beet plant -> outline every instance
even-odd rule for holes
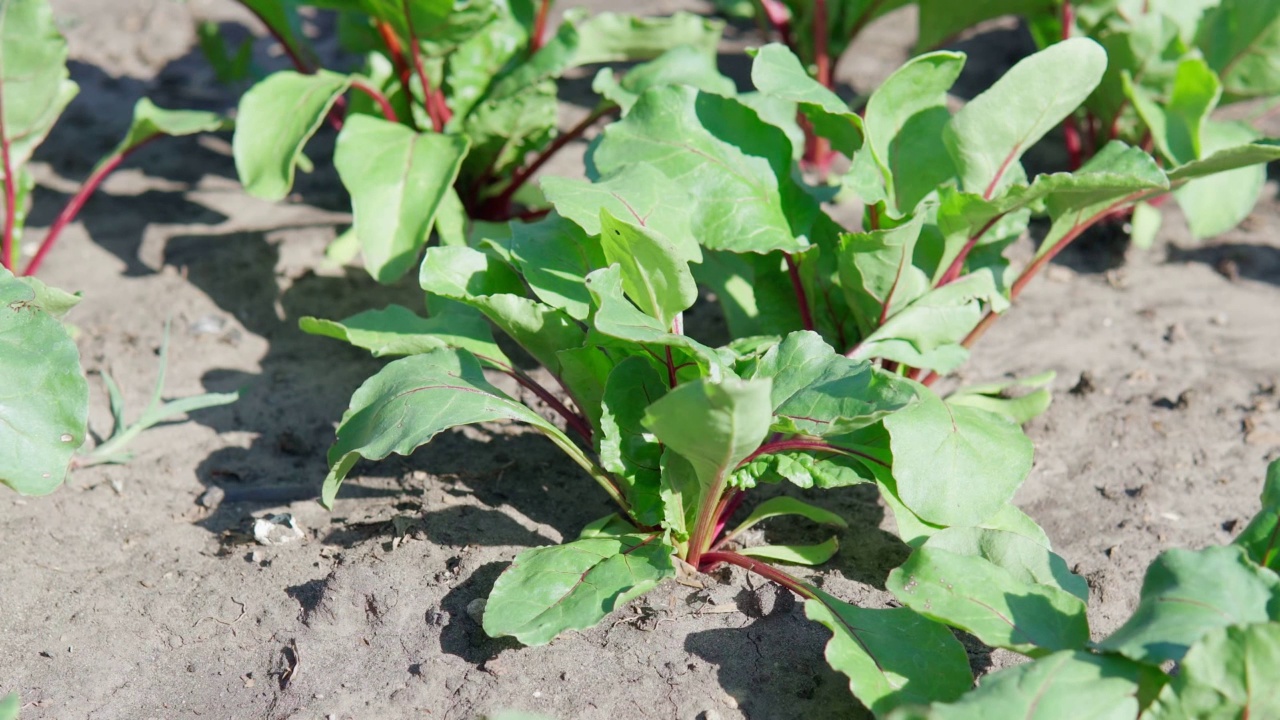
[[[161,405],[163,363],[154,401],[138,423],[126,425],[122,418],[123,409],[115,383],[104,374],[116,423],[111,443],[97,447],[85,457],[72,459],[87,437],[88,390],[73,337],[59,319],[81,300],[78,296],[54,289],[31,277],[104,179],[138,149],[162,137],[219,131],[229,126],[223,118],[209,112],[163,110],[144,98],[136,104],[130,128],[119,144],[99,162],[57,216],[25,263],[22,245],[27,212],[37,187],[27,164],[78,90],[68,74],[66,41],[57,31],[48,0],[0,0],[0,180],[3,184],[2,227],[0,238],[0,375],[11,380],[11,391],[0,397],[0,482],[23,494],[44,495],[60,485],[72,463],[118,462],[128,458],[122,448],[143,429],[187,411],[232,402],[238,394],[206,394]]]
[[[1063,125],[1069,168],[1075,170],[1115,139],[1151,151],[1166,168],[1197,161],[1220,150],[1257,140],[1262,135],[1250,124],[1272,109],[1280,93],[1280,65],[1273,60],[1280,51],[1280,4],[1242,0],[1156,0],[1141,3],[1088,3],[1059,1],[1053,6],[1024,11],[1039,44],[1047,46],[1061,38],[1083,35],[1097,40],[1107,51],[1109,63],[1103,78],[1080,109],[1067,117]],[[1253,209],[1266,178],[1265,168],[1259,164],[1192,179],[1169,194],[1181,207],[1194,237],[1210,237],[1235,227]],[[1152,206],[1167,198],[1163,196],[1140,203],[1120,215],[1132,218],[1135,243],[1148,246],[1159,228],[1161,216]],[[1214,116],[1221,109],[1252,102],[1249,112],[1235,111],[1233,121]]]
[[[325,122],[338,130],[333,162],[353,204],[353,228],[335,243],[331,256],[345,260],[362,253],[365,268],[380,282],[394,282],[414,267],[433,232],[443,244],[465,244],[471,223],[545,214],[546,204],[527,180],[553,156],[601,120],[622,111],[617,98],[676,74],[689,83],[708,76],[717,84],[725,82],[713,69],[722,25],[687,13],[653,19],[606,13],[591,17],[571,9],[553,35],[547,31],[551,0],[401,0],[392,2],[241,0],[264,21],[295,67],[272,74],[253,86],[241,99],[233,145],[237,170],[248,193],[277,201],[289,193],[297,169],[311,167],[303,147]],[[573,68],[600,63],[653,60],[631,71],[627,82],[608,81],[608,96],[570,130],[557,134],[557,79]],[[298,4],[341,10],[337,20],[348,47],[365,59],[355,73],[324,69],[295,28]]]
[[[931,539],[889,578],[890,589],[907,605],[934,619],[971,632],[992,645],[1014,649],[1021,643],[1035,648],[1033,661],[985,676],[980,687],[956,702],[898,709],[889,716],[895,720],[977,720],[996,717],[1024,717],[1051,720],[1082,718],[1165,720],[1192,718],[1258,718],[1280,716],[1280,687],[1273,681],[1280,673],[1280,519],[1280,461],[1269,466],[1262,494],[1262,509],[1231,546],[1165,551],[1149,566],[1133,616],[1107,638],[1092,644],[1084,634],[1067,643],[1048,644],[1049,636],[1023,626],[1025,616],[1038,612],[1035,594],[1013,595],[1004,605],[1013,612],[1000,619],[974,602],[985,597],[976,593],[962,603],[951,583],[938,579],[938,570],[957,578],[964,565],[953,554],[957,548]],[[1007,571],[994,579],[1008,592],[1008,574],[1026,576],[1034,569],[1015,556],[994,557],[988,547],[981,555]],[[993,580],[992,567],[977,577],[965,576],[965,584]],[[1012,633],[996,627],[1013,624]],[[1176,672],[1164,672],[1176,662]]]

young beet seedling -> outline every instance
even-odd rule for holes
[[[241,100],[233,144],[237,170],[247,192],[266,199],[282,200],[292,187],[296,169],[309,167],[303,146],[326,121],[338,131],[333,163],[352,200],[354,226],[331,247],[330,256],[343,262],[361,252],[366,269],[380,282],[393,282],[415,267],[433,230],[443,244],[466,245],[470,223],[545,215],[546,206],[527,180],[552,157],[602,119],[620,113],[622,98],[675,74],[696,85],[704,75],[723,83],[713,64],[722,25],[687,13],[650,20],[607,12],[588,19],[582,12],[570,11],[553,36],[547,34],[550,0],[472,1],[401,0],[360,4],[360,9],[337,16],[347,46],[366,60],[356,73],[339,73],[320,67],[295,26],[297,5],[335,6],[329,2],[297,3],[292,0],[242,0],[266,25],[294,63],[294,70],[273,73],[250,89]],[[605,96],[585,118],[568,131],[557,135],[557,80],[568,70],[593,63],[654,60],[628,74],[629,80],[603,86]]]

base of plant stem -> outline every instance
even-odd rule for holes
[[[710,551],[702,554],[699,566],[699,571],[708,572],[721,563],[734,565],[755,573],[788,589],[805,599],[815,599],[817,595],[812,587],[801,580],[779,569],[750,557],[727,551]]]

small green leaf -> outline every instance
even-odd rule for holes
[[[42,304],[43,299],[60,297],[44,286],[29,284],[0,267],[0,377],[20,381],[21,391],[14,387],[0,396],[0,482],[23,495],[44,495],[56,489],[64,481],[72,455],[85,442],[88,407],[88,386],[80,367],[80,357],[75,343],[54,313],[65,311],[66,299],[55,299],[49,313]]]
[[[1276,54],[1280,49],[1280,4],[1250,0],[1222,0],[1206,10],[1200,22],[1195,44],[1203,53],[1210,67],[1221,75],[1225,93],[1232,99],[1237,99],[1273,95],[1280,91],[1280,69],[1275,62]]]
[[[1082,649],[1090,640],[1085,601],[1060,588],[1028,581],[1029,571],[1023,566],[1012,572],[986,559],[932,547],[926,542],[900,567],[890,573],[885,585],[901,603],[925,616],[969,632],[987,644],[1034,656],[1043,655],[1056,650]]]
[[[17,720],[19,716],[20,706],[19,696],[15,693],[11,693],[0,699],[0,720]]]
[[[879,717],[901,705],[956,700],[970,688],[973,680],[964,648],[948,629],[921,616],[906,608],[868,609],[845,603],[819,590],[814,590],[816,597],[805,602],[806,616],[830,629],[833,635],[826,647],[825,656],[829,665],[849,678],[849,687],[854,696]]]
[[[602,11],[580,25],[578,46],[572,60],[575,65],[581,65],[611,62],[632,62],[656,58],[667,50],[681,46],[687,46],[706,56],[714,57],[724,26],[722,21],[708,19],[692,13],[678,12],[666,17],[647,17]]]
[[[296,169],[302,161],[303,147],[317,130],[337,100],[350,87],[350,77],[321,69],[313,75],[281,70],[256,84],[241,98],[236,119],[236,128],[233,138],[233,153],[238,174],[247,192],[258,197],[273,200],[283,199],[292,187]]]
[[[1201,130],[1210,113],[1216,106],[1221,94],[1221,89],[1217,77],[1201,58],[1192,56],[1182,60],[1178,65],[1171,92],[1166,103],[1158,103],[1154,92],[1135,84],[1126,74],[1124,81],[1125,90],[1139,114],[1150,130],[1155,146],[1175,166],[1201,158]]]
[[[809,566],[815,566],[826,562],[838,552],[839,546],[837,537],[833,537],[824,542],[814,545],[769,545],[740,548],[737,552],[742,555],[777,562]]]
[[[961,177],[963,190],[989,197],[1010,178],[1010,169],[1017,165],[1022,154],[1080,106],[1098,84],[1107,64],[1106,52],[1095,42],[1086,38],[1073,38],[1053,45],[1019,62],[989,89],[975,98],[956,114],[946,130],[946,142]]]
[[[1140,662],[1157,665],[1168,660],[1181,660],[1191,646],[1213,630],[1233,624],[1263,622],[1272,619],[1269,609],[1280,582],[1272,571],[1251,564],[1243,547],[1208,547],[1198,551],[1176,549],[1163,552],[1148,569],[1143,584],[1138,605],[1131,618],[1110,636],[1098,644],[1101,649],[1117,652]]]
[[[952,120],[947,105],[947,93],[958,78],[966,59],[962,53],[936,52],[913,58],[887,78],[867,101],[864,124],[870,152],[892,192],[891,202],[900,213],[909,213],[938,186],[953,176],[955,171],[943,140],[943,128]]]
[[[647,88],[673,84],[690,86],[714,94],[732,96],[737,92],[732,80],[721,74],[717,68],[715,55],[690,46],[678,46],[667,51],[653,60],[626,71],[620,80],[616,79],[611,68],[602,68],[593,80],[592,90],[606,99],[618,105],[625,115]]]
[[[335,147],[334,162],[344,185],[352,195],[354,225],[367,269],[381,283],[394,282],[415,266],[434,224],[436,213],[456,178],[469,142],[460,136],[415,132],[408,127],[366,115],[355,115],[346,120]]]
[[[599,472],[576,445],[555,426],[525,406],[511,399],[487,381],[477,360],[467,351],[441,349],[393,361],[368,380],[356,391],[337,431],[337,440],[328,453],[330,469],[324,483],[322,503],[330,508],[343,480],[360,458],[380,460],[393,453],[407,456],[443,430],[464,425],[501,420],[516,420],[527,424],[544,433],[573,459],[598,478]]]
[[[7,143],[8,167],[15,170],[25,165],[34,150],[44,139],[60,115],[78,91],[78,86],[68,78],[66,41],[57,30],[51,5],[45,0],[4,0],[0,5],[0,137]]]
[[[730,485],[742,489],[751,489],[761,482],[775,483],[785,480],[804,489],[816,487],[822,489],[841,487],[870,482],[873,478],[863,459],[832,451],[818,451],[806,450],[772,453],[758,457],[738,469],[731,478]]]
[[[475,311],[455,306],[444,313],[426,319],[401,305],[390,305],[383,309],[366,311],[341,321],[335,321],[312,317],[299,318],[299,326],[306,333],[334,338],[371,352],[374,357],[420,354],[441,348],[456,348],[465,349],[482,358],[493,359],[505,364],[510,362],[495,343],[488,323]]]
[[[947,526],[971,526],[981,524],[1009,500],[1030,471],[1034,446],[1017,425],[1002,417],[977,408],[949,405],[928,391],[921,391],[919,402],[887,417],[884,424],[889,433],[893,460],[892,470],[899,496],[910,509],[926,521]]]
[[[1019,425],[1023,425],[1046,411],[1052,402],[1052,396],[1049,387],[1057,375],[1051,371],[1031,377],[1002,382],[965,386],[955,391],[945,399],[951,406],[964,405],[980,408],[1006,417]]]
[[[600,424],[599,453],[602,466],[623,482],[636,520],[647,525],[656,525],[661,518],[660,484],[662,445],[641,425],[646,409],[667,392],[666,383],[645,359],[633,356],[619,363],[609,375],[603,394]]]
[[[1280,687],[1274,680],[1280,676],[1280,623],[1271,622],[1217,628],[1198,640],[1187,652],[1179,667],[1179,671],[1162,690],[1156,701],[1142,717],[1152,720],[1180,720],[1192,718],[1259,718],[1280,717]]]
[[[738,535],[762,521],[769,518],[787,515],[798,515],[819,524],[845,529],[849,524],[839,515],[830,511],[790,497],[780,496],[767,500],[756,507],[747,518],[729,533],[726,537],[733,537]]]
[[[1087,718],[1091,720],[1134,720],[1140,712],[1139,696],[1146,672],[1143,667],[1124,658],[1077,650],[1056,652],[1032,662],[1009,667],[984,677],[981,685],[958,701],[947,705],[935,704],[926,710],[914,709],[890,715],[888,720],[993,720],[997,718],[1021,718],[1040,720]]]
[[[786,45],[772,43],[758,49],[751,71],[752,82],[761,93],[796,103],[799,109],[812,124],[815,133],[832,141],[832,147],[850,157],[863,145],[863,124],[861,119],[833,92],[812,78],[795,55]]]
[[[216,113],[187,110],[167,110],[159,107],[146,98],[142,98],[135,104],[131,125],[125,137],[117,146],[112,155],[122,154],[153,138],[160,136],[183,136],[230,129],[233,123]]]
[[[1130,222],[1131,227],[1130,240],[1134,248],[1145,250],[1150,249],[1154,244],[1163,222],[1163,215],[1159,209],[1147,202],[1139,202],[1134,206]]]
[[[864,233],[845,234],[841,236],[838,263],[841,287],[850,306],[863,336],[869,335],[882,324],[881,318],[889,319],[931,289],[933,284],[925,272],[913,264],[913,258],[923,219],[923,214],[898,227]]]
[[[1234,544],[1243,547],[1251,560],[1259,565],[1280,572],[1280,459],[1269,464],[1261,496],[1262,509],[1234,541]]]
[[[510,636],[529,646],[546,644],[564,631],[585,629],[594,625],[611,612],[654,587],[662,580],[675,574],[672,558],[673,548],[663,542],[660,535],[631,535],[585,538],[561,545],[527,550],[520,554],[495,583],[485,608],[483,626],[486,633],[492,637]]]
[[[1280,159],[1280,139],[1267,138],[1260,140],[1212,152],[1205,157],[1170,170],[1168,174],[1169,181],[1176,184],[1196,178],[1223,172],[1247,166],[1266,163]]]
[[[606,262],[620,265],[624,293],[644,312],[668,328],[676,316],[693,305],[698,296],[698,290],[687,261],[682,259],[678,248],[662,235],[622,221],[613,216],[606,207],[600,210],[601,244]]]

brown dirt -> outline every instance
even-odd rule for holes
[[[332,173],[304,177],[289,204],[254,201],[239,191],[225,138],[155,143],[108,183],[45,266],[44,279],[87,296],[74,316],[87,369],[111,369],[135,410],[146,400],[164,320],[173,318],[169,395],[249,387],[244,400],[144,434],[129,465],[78,470],[58,493],[41,499],[1,498],[0,651],[8,659],[0,690],[21,693],[25,718],[471,718],[503,707],[533,710],[558,718],[833,718],[859,715],[844,683],[821,659],[826,633],[785,600],[764,618],[743,612],[752,589],[736,574],[704,595],[667,583],[593,629],[532,649],[486,638],[466,610],[518,551],[567,538],[610,507],[548,443],[516,428],[489,426],[450,433],[410,459],[362,465],[332,514],[308,499],[282,504],[227,502],[211,511],[195,503],[211,484],[230,490],[318,485],[331,432],[352,390],[380,364],[336,343],[305,336],[295,326],[301,314],[340,317],[388,302],[418,303],[412,284],[381,289],[360,273],[322,269],[321,250],[347,217]],[[1067,256],[987,335],[964,373],[973,381],[1056,369],[1055,404],[1027,428],[1038,449],[1035,470],[1017,500],[1047,530],[1062,555],[1090,580],[1093,632],[1105,635],[1133,608],[1145,565],[1163,548],[1226,542],[1255,508],[1265,462],[1280,451],[1275,285],[1280,282],[1280,203],[1273,183],[1245,226],[1203,246],[1193,246],[1172,209],[1156,249],[1140,254],[1097,243]],[[239,89],[217,86],[193,44],[195,19],[213,19],[241,38],[257,27],[228,0],[57,0],[83,92],[38,157],[42,191],[33,224],[46,226],[76,182],[122,132],[130,105],[145,93],[167,106],[230,108]],[[856,487],[810,498],[855,520],[838,559],[813,577],[845,600],[873,606],[887,602],[882,579],[905,555],[873,493]],[[902,13],[874,26],[841,67],[842,77],[864,91],[908,56],[912,19]],[[990,82],[1027,42],[1016,30],[999,25],[961,44],[973,54],[969,83]],[[233,542],[248,518],[291,511],[307,534],[303,542],[269,548]],[[615,1],[595,5],[668,12],[688,3]],[[93,427],[105,430],[105,399],[96,393]],[[975,668],[999,667],[1011,658],[978,654]],[[552,172],[577,173],[577,159],[569,155]],[[566,119],[583,112],[567,96]],[[794,531],[775,525],[772,537],[794,537]]]

